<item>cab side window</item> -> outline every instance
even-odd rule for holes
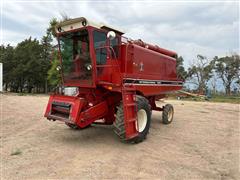
[[[106,47],[104,47],[106,44],[107,37],[105,33],[104,32],[94,31],[93,34],[94,42],[94,46],[95,50],[96,58],[97,65],[102,65],[106,64],[107,58],[107,51]]]
[[[115,53],[117,59],[119,56],[119,37],[117,37],[115,38],[110,41],[110,45],[113,49]],[[114,57],[113,54],[112,56]]]

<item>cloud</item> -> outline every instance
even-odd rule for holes
[[[39,39],[44,35],[50,19],[54,17],[61,18],[61,14],[66,14],[72,18],[83,16],[98,22],[103,22],[112,26],[120,27],[127,33],[124,35],[134,39],[142,39],[147,42],[152,43],[177,52],[184,57],[186,61],[186,65],[195,58],[197,54],[202,54],[210,58],[216,55],[220,56],[233,51],[239,52],[239,2],[191,2],[177,2],[139,1],[80,1],[55,1],[18,2],[4,1],[2,19],[3,17],[3,44],[11,43],[15,45],[20,41],[31,36]]]
[[[25,39],[29,38],[31,36],[34,38],[34,36],[28,34],[27,32],[23,33],[21,33],[14,31],[3,29],[2,34],[3,34],[2,39],[2,40],[6,46],[8,44],[15,45],[20,42],[24,40]]]

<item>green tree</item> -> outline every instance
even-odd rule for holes
[[[15,49],[14,54],[14,62],[16,65],[16,67],[12,68],[12,75],[14,78],[12,82],[12,87],[15,92],[19,92],[17,91],[23,92],[24,88],[25,90],[26,88],[28,93],[31,93],[33,88],[36,86],[37,90],[43,87],[44,87],[44,81],[42,64],[43,62],[42,51],[42,47],[38,40],[34,39],[30,38],[23,41],[18,44]]]
[[[185,69],[183,65],[184,59],[183,60],[182,56],[179,56],[176,60],[176,66],[177,74],[178,78],[184,81],[185,81],[185,80],[187,77],[187,71],[185,71]]]
[[[52,85],[54,87],[55,87],[60,84],[61,80],[61,75],[59,71],[60,69],[59,70],[60,65],[58,57],[58,52],[55,50],[53,54],[53,57],[51,63],[51,67],[48,72],[48,80],[51,86]]]
[[[205,89],[206,91],[206,86],[208,81],[212,76],[212,72],[213,66],[212,62],[211,62],[205,57],[201,55],[197,55],[197,58],[188,70],[188,76],[190,80],[190,82],[196,85],[199,92],[200,93],[204,93]]]
[[[45,87],[44,88],[46,94],[48,91],[48,73],[47,73],[51,66],[51,60],[52,56],[51,58],[52,52],[52,44],[53,38],[52,40],[52,35],[48,30],[46,34],[46,35],[42,37],[41,43],[42,47],[42,71],[40,71],[44,74],[40,75],[44,78],[45,83]]]
[[[47,75],[48,73],[48,78],[47,78],[50,85],[54,87],[58,85],[61,81],[61,75],[59,71],[57,69],[58,66],[60,66],[58,54],[57,45],[53,47],[52,48],[51,61],[51,65],[50,70],[49,68]],[[48,29],[47,30],[47,34],[50,34],[52,38],[56,38],[56,34],[55,27],[59,22],[56,18],[54,18],[50,20]]]
[[[54,18],[49,22],[49,27],[46,32],[46,35],[42,37],[41,42],[35,39],[30,38],[26,39],[19,43],[17,45],[15,48],[9,45],[6,46],[2,45],[0,47],[0,62],[2,62],[4,66],[3,70],[4,82],[5,90],[10,89],[10,91],[19,92],[26,91],[30,93],[33,89],[37,92],[47,91],[47,82],[50,81],[49,84],[56,86],[60,81],[60,75],[56,68],[59,64],[57,57],[57,53],[58,52],[54,51],[52,59],[52,46],[53,38],[56,37],[55,27],[58,22],[56,18]],[[66,15],[63,19],[67,19]]]
[[[71,19],[68,15],[64,14],[61,14],[62,17],[61,20],[57,20],[57,18],[52,18],[49,23],[49,27],[47,29],[48,34],[49,33],[54,37],[56,37],[56,29],[55,28],[57,24],[63,21],[70,20]]]
[[[226,57],[219,58],[216,56],[213,61],[214,61],[215,67],[214,66],[215,71],[220,79],[221,79],[225,88],[225,93],[228,95],[232,94],[231,93],[231,86],[234,81],[237,83],[240,81],[239,79],[240,73],[240,60],[239,55],[235,54],[231,55],[233,56],[224,56]]]
[[[56,34],[55,27],[59,22],[56,18],[52,18],[49,23],[49,27],[47,29],[47,34],[51,34],[52,36],[56,38]]]
[[[5,90],[6,92],[8,88],[11,83],[12,77],[12,73],[11,69],[17,65],[14,62],[14,48],[12,46],[8,45],[6,47],[3,45],[1,45],[0,48],[0,53],[1,55],[0,62],[3,63],[4,68],[3,69],[3,85],[5,86]]]

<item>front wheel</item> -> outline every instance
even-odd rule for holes
[[[171,104],[167,104],[163,107],[162,118],[163,124],[169,124],[171,123],[173,119],[174,111],[173,106]]]
[[[137,102],[136,100],[137,110],[137,120],[135,125],[138,133],[138,135],[132,139],[128,140],[128,142],[132,142],[137,143],[142,142],[146,137],[149,131],[151,119],[151,109],[147,99],[141,96],[137,96]],[[122,102],[118,108],[116,115],[116,119],[113,125],[114,125],[114,132],[119,136],[121,140],[125,141],[126,137],[125,131],[124,120],[124,116],[123,105]]]

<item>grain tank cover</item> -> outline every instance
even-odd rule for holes
[[[160,47],[156,45],[152,45],[144,42],[140,39],[136,40],[130,42],[137,45],[151,50],[165,55],[175,58],[177,58],[177,53],[173,51],[168,50]]]
[[[64,31],[68,31],[81,28],[87,26],[91,26],[100,29],[104,29],[110,31],[112,30],[121,35],[125,33],[123,31],[113,27],[107,25],[103,23],[96,23],[92,21],[88,20],[87,19],[83,17],[78,17],[80,18],[77,18],[66,20],[57,24],[55,29],[57,33],[64,32]]]

